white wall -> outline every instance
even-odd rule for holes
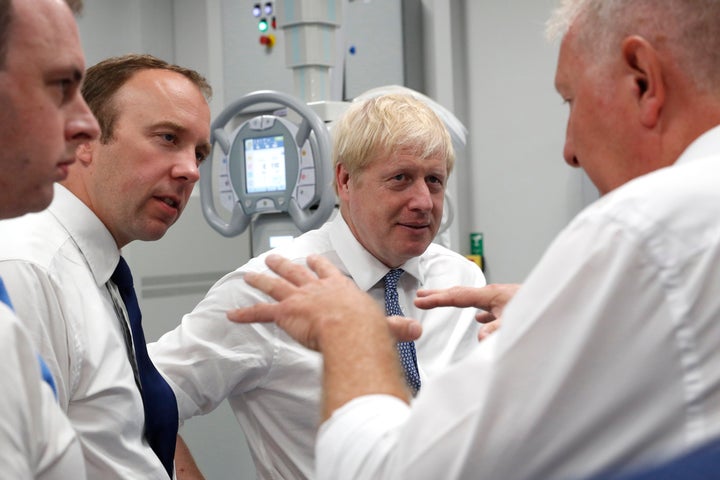
[[[174,61],[173,26],[173,0],[125,0],[121,1],[99,0],[85,1],[84,11],[78,22],[88,67],[107,57],[129,53],[149,53],[169,61]]]
[[[558,45],[550,45],[544,38],[544,24],[555,4],[555,0],[497,0],[487,1],[467,0],[458,6],[465,9],[465,42],[463,48],[467,71],[467,96],[459,99],[467,105],[467,115],[470,132],[470,159],[465,177],[467,230],[484,232],[488,278],[494,282],[521,282],[554,237],[584,205],[582,173],[564,164],[562,153],[567,107],[563,105],[553,86]]]

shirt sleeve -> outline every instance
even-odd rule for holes
[[[61,411],[50,388],[41,379],[37,357],[35,350],[24,328],[0,306],[0,323],[3,360],[0,364],[0,376],[3,392],[0,396],[0,463],[2,470],[0,477],[18,479],[44,479],[85,478],[84,460],[76,436],[67,419]]]
[[[67,409],[74,385],[78,380],[79,372],[73,369],[79,368],[73,348],[77,341],[71,336],[74,329],[69,326],[65,317],[64,299],[58,292],[60,288],[47,272],[30,262],[15,260],[0,261],[0,272],[10,293],[16,314],[27,330],[38,352],[44,359],[56,383],[59,403],[63,409]],[[66,286],[69,292],[73,290],[70,286]]]
[[[156,342],[148,344],[148,351],[155,365],[167,379],[176,394],[180,421],[184,421],[193,416],[210,412],[231,395],[254,388],[264,378],[272,364],[276,346],[274,325],[239,325],[231,322],[226,318],[227,311],[267,300],[258,293],[249,288],[242,279],[242,273],[236,271],[222,279],[212,287],[204,299],[188,314],[183,317],[181,325],[164,335]]]
[[[343,478],[364,479],[374,479],[382,471],[389,454],[397,442],[398,430],[410,414],[410,409],[408,405],[395,397],[386,395],[368,395],[350,401],[335,412],[320,428],[316,449],[316,461],[318,480]]]
[[[687,397],[698,373],[687,369],[693,355],[685,356],[683,348],[692,332],[679,326],[674,316],[672,267],[658,263],[658,251],[624,226],[602,218],[569,228],[554,243],[506,310],[502,329],[481,343],[471,355],[425,383],[408,414],[388,399],[363,398],[336,411],[322,428],[317,448],[319,478],[372,479],[409,478],[417,479],[458,478],[493,479],[581,478],[604,469],[633,466],[682,449],[692,442],[691,425],[702,426],[702,416],[694,407],[700,393]]]

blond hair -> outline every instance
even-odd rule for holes
[[[338,122],[332,127],[333,145],[333,165],[343,164],[350,174],[365,168],[377,154],[383,153],[390,154],[396,151],[409,149],[422,159],[440,156],[446,160],[448,175],[453,168],[455,155],[450,135],[442,121],[429,106],[412,96],[405,94],[387,94],[353,103]]]

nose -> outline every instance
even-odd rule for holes
[[[429,188],[425,181],[416,181],[413,186],[410,199],[409,206],[410,209],[416,211],[430,211],[433,207],[433,199]]]
[[[100,131],[98,123],[81,94],[78,92],[75,99],[70,105],[65,127],[65,132],[66,142],[74,146],[87,141],[95,140],[99,135]]]
[[[575,168],[579,168],[580,164],[574,151],[574,148],[570,139],[567,135],[563,151],[563,156],[566,163],[570,166]]]
[[[192,184],[196,183],[199,179],[199,174],[198,161],[194,147],[189,151],[183,150],[179,155],[177,162],[173,165],[172,174],[173,178],[179,179]]]

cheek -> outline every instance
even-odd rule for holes
[[[184,191],[183,196],[186,203],[190,197],[194,189],[195,183],[191,183],[193,184],[188,184],[184,189]]]
[[[445,207],[444,203],[445,197],[444,192],[433,195],[433,215],[438,216],[436,215],[441,215]]]

